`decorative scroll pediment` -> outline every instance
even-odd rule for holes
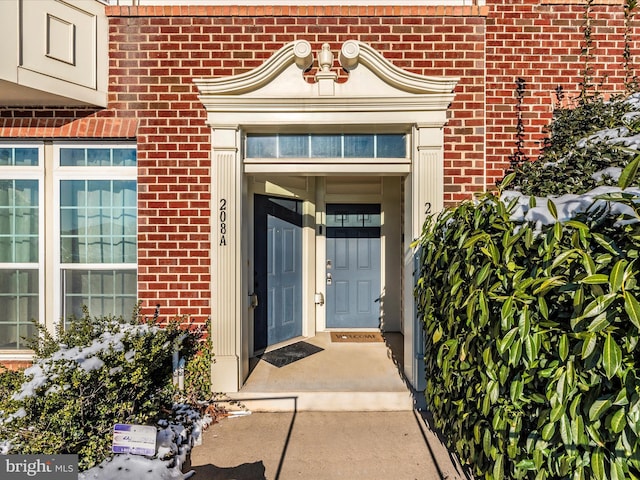
[[[301,74],[313,64],[313,56],[311,46],[306,40],[299,40],[285,45],[261,66],[249,72],[229,77],[194,80],[202,95],[239,95],[257,91],[277,81],[278,77],[287,69],[292,70],[301,82],[301,89],[306,83]],[[342,67],[353,75],[357,75],[364,69],[368,69],[379,79],[398,91],[417,94],[434,94],[451,93],[460,79],[449,77],[432,77],[415,74],[397,67],[366,43],[350,40],[343,44],[339,57]],[[333,61],[333,56],[326,43],[318,56],[320,70],[316,80],[322,82],[322,75],[330,72]],[[334,82],[337,76],[333,74],[330,79]],[[368,92],[372,91],[369,84]],[[298,68],[290,69],[294,65]],[[277,88],[282,93],[286,93]]]
[[[305,41],[295,41],[284,46],[273,55],[261,66],[245,73],[233,76],[209,79],[193,79],[202,95],[239,95],[257,90],[275,81],[283,71],[292,65],[296,66],[298,71],[303,72],[313,64],[313,57],[310,44]]]
[[[368,44],[353,40],[343,43],[340,55],[340,64],[353,75],[362,66],[373,72],[382,80],[397,90],[417,94],[434,94],[451,93],[459,80],[459,78],[449,77],[434,77],[415,74],[402,69],[394,65]]]
[[[317,56],[318,71],[315,75],[315,83],[308,81],[304,74],[315,62],[310,42],[299,40],[285,45],[259,67],[246,73],[227,77],[194,79],[200,93],[199,97],[209,113],[209,123],[245,124],[250,121],[259,124],[272,124],[303,121],[322,123],[370,123],[367,114],[376,112],[393,124],[399,122],[442,124],[446,121],[444,113],[451,102],[458,77],[430,77],[409,72],[396,66],[366,43],[350,40],[344,43],[339,54],[340,65],[349,73],[348,81],[337,83],[338,74],[333,70],[334,56],[328,44],[323,45]],[[411,112],[416,115],[402,115]]]

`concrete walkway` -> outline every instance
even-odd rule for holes
[[[226,418],[203,433],[203,443],[192,451],[190,468],[196,471],[195,480],[289,480],[294,479],[317,480],[428,480],[437,479],[460,480],[466,479],[460,466],[451,456],[420,412],[412,411],[378,412],[295,412],[258,413],[236,418]]]

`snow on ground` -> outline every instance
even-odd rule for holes
[[[161,421],[158,430],[156,441],[157,455],[152,458],[143,456],[127,454],[120,454],[104,461],[100,464],[79,474],[79,480],[124,480],[128,479],[143,480],[185,480],[193,476],[193,471],[183,473],[182,470],[188,455],[193,447],[201,444],[201,433],[212,421],[211,417],[207,415],[202,416],[196,411],[185,405],[178,404],[174,406],[174,412],[178,422],[172,423]]]

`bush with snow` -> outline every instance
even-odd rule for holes
[[[515,177],[510,186],[525,195],[541,196],[571,194],[583,194],[599,186],[616,184],[619,173],[632,159],[640,144],[640,92],[627,97],[618,97],[608,100],[598,96],[585,98],[576,108],[560,108],[555,111],[553,120],[549,128],[549,136],[538,160],[533,162],[526,162],[515,167]]]
[[[70,323],[57,339],[44,333],[42,343],[34,346],[36,353],[34,364],[23,372],[24,382],[10,395],[0,396],[0,439],[4,440],[4,453],[37,454],[78,453],[80,460],[80,469],[84,470],[104,460],[110,453],[112,439],[110,434],[115,423],[152,424],[170,414],[175,394],[172,384],[172,356],[174,349],[180,346],[182,355],[190,358],[195,352],[200,333],[183,329],[175,321],[162,328],[152,322],[129,321],[108,317],[92,318],[85,311],[85,316]]]

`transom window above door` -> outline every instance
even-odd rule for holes
[[[246,158],[387,158],[406,158],[407,152],[407,136],[403,134],[247,134],[246,141]]]

